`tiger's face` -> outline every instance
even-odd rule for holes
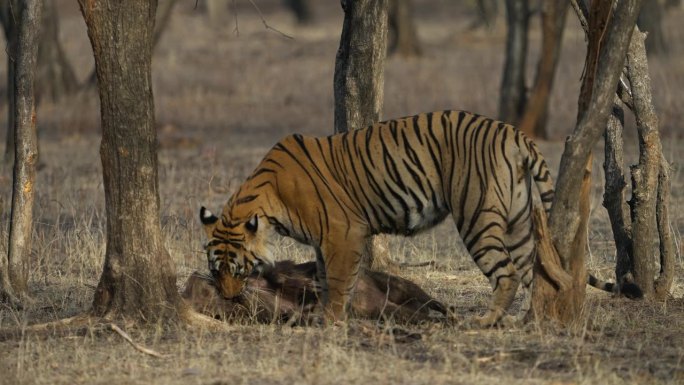
[[[273,265],[268,238],[269,225],[267,221],[260,221],[258,214],[251,214],[244,219],[230,220],[225,214],[218,218],[203,206],[200,211],[200,218],[208,238],[208,242],[205,247],[207,254],[208,266],[211,273],[216,280],[221,294],[226,298],[233,298],[239,295],[243,291],[247,278],[255,269],[259,269],[263,265]]]

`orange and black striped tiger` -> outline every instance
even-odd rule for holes
[[[323,292],[326,314],[331,320],[343,318],[359,272],[360,263],[368,252],[370,236],[380,233],[411,235],[432,227],[451,215],[470,254],[494,289],[487,312],[476,320],[482,325],[493,325],[506,313],[521,282],[527,294],[532,281],[535,244],[532,229],[531,211],[534,194],[538,193],[545,208],[549,209],[554,193],[552,179],[544,159],[533,142],[511,125],[464,111],[438,111],[377,123],[369,127],[327,137],[287,136],[276,144],[228,202],[218,218],[202,207],[200,215],[209,239],[207,253],[210,270],[217,280],[223,295],[229,297],[239,294],[248,275],[261,264],[271,264],[273,244],[277,234],[290,237],[315,248]],[[530,295],[526,295],[522,311],[528,310]]]

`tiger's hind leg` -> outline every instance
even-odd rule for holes
[[[507,226],[500,216],[482,214],[471,228],[464,231],[464,240],[472,257],[480,269],[488,279],[493,289],[492,296],[487,310],[483,316],[475,317],[474,321],[481,327],[487,327],[492,326],[499,322],[506,313],[514,299],[520,280],[514,264],[504,243],[504,237]]]

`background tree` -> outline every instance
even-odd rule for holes
[[[514,124],[518,123],[525,109],[526,98],[525,74],[528,37],[528,29],[529,11],[528,0],[506,0],[506,13],[507,31],[505,57],[501,88],[499,108],[499,119]]]
[[[108,317],[118,315],[148,321],[176,319],[186,311],[177,289],[175,268],[163,244],[159,216],[158,166],[151,73],[151,59],[155,16],[157,1],[125,0],[121,1],[103,0],[97,2],[97,7],[91,0],[78,0],[85,20],[95,59],[101,109],[102,138],[101,149],[107,222],[107,244],[103,271],[94,296],[93,311],[95,315]]]
[[[42,19],[41,34],[39,39],[38,66],[36,80],[36,97],[39,103],[44,98],[56,101],[67,95],[71,94],[78,89],[78,83],[74,72],[65,54],[59,39],[59,21],[58,10],[54,1],[45,1]]]
[[[295,16],[298,24],[306,24],[311,22],[313,18],[310,5],[309,0],[285,0],[286,6],[291,9]]]
[[[578,319],[583,307],[586,282],[586,272],[585,261],[591,175],[591,150],[605,130],[612,107],[615,94],[625,61],[626,54],[641,4],[640,0],[621,0],[613,9],[612,2],[592,2],[587,24],[588,44],[584,75],[579,100],[577,125],[572,135],[567,139],[556,187],[556,193],[549,218],[549,228],[546,237],[551,236],[558,255],[550,257],[544,249],[539,255],[535,277],[532,307],[533,313],[539,318],[550,318],[565,324],[571,324]],[[561,270],[560,277],[549,267],[555,258]],[[580,11],[580,18],[585,18]]]
[[[15,104],[14,99],[14,80],[15,62],[12,53],[16,51],[18,28],[17,24],[21,16],[21,8],[18,0],[8,0],[0,3],[0,21],[2,24],[7,43],[7,59],[7,82],[8,104],[8,122],[4,156],[5,163],[10,165],[14,158],[14,123],[15,113],[13,109]]]
[[[662,24],[664,10],[664,6],[660,0],[644,0],[638,20],[638,25],[641,30],[648,33],[648,37],[646,40],[646,49],[649,54],[660,54],[667,53],[668,48],[663,31]]]
[[[14,119],[15,143],[14,177],[12,195],[12,208],[10,226],[8,254],[7,259],[0,263],[0,298],[15,305],[19,304],[15,294],[26,296],[28,289],[28,265],[31,252],[31,239],[33,228],[33,219],[32,215],[36,166],[38,155],[36,128],[36,116],[34,94],[34,76],[36,67],[42,8],[42,0],[26,0],[22,4],[16,38],[16,44],[11,45],[13,49],[10,53],[14,62],[13,100],[15,104],[9,108],[16,114]]]
[[[334,128],[336,133],[342,133],[353,129],[362,128],[380,120],[381,112],[384,100],[384,68],[387,40],[387,0],[340,0],[345,14],[339,48],[336,55],[334,79]],[[387,236],[375,236],[373,242],[372,248],[367,255],[375,266],[389,264]]]
[[[485,26],[486,28],[490,28],[494,25],[499,13],[499,0],[476,0],[476,4],[478,19],[471,25],[471,29],[478,28],[481,26]]]
[[[538,62],[534,85],[525,106],[524,113],[517,127],[531,137],[548,139],[546,128],[550,95],[561,50],[563,34],[568,7],[568,2],[564,0],[549,0],[541,2],[541,12],[542,40],[541,55]]]
[[[389,54],[398,54],[405,57],[417,56],[421,54],[421,50],[413,17],[413,9],[411,0],[389,0],[388,18],[389,36]]]

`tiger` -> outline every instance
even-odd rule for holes
[[[218,217],[202,206],[199,215],[209,239],[206,248],[209,269],[216,280],[223,296],[229,298],[239,294],[252,271],[273,263],[273,252],[278,234],[314,247],[326,321],[343,321],[362,264],[368,264],[371,236],[382,233],[410,236],[433,227],[450,215],[469,253],[493,289],[485,312],[471,320],[481,326],[493,326],[506,315],[521,283],[524,293],[520,314],[526,314],[530,307],[534,260],[536,254],[532,220],[533,198],[549,212],[554,196],[553,182],[546,161],[534,142],[512,125],[467,111],[443,110],[379,122],[364,128],[324,137],[290,134],[276,143],[228,201]]]

